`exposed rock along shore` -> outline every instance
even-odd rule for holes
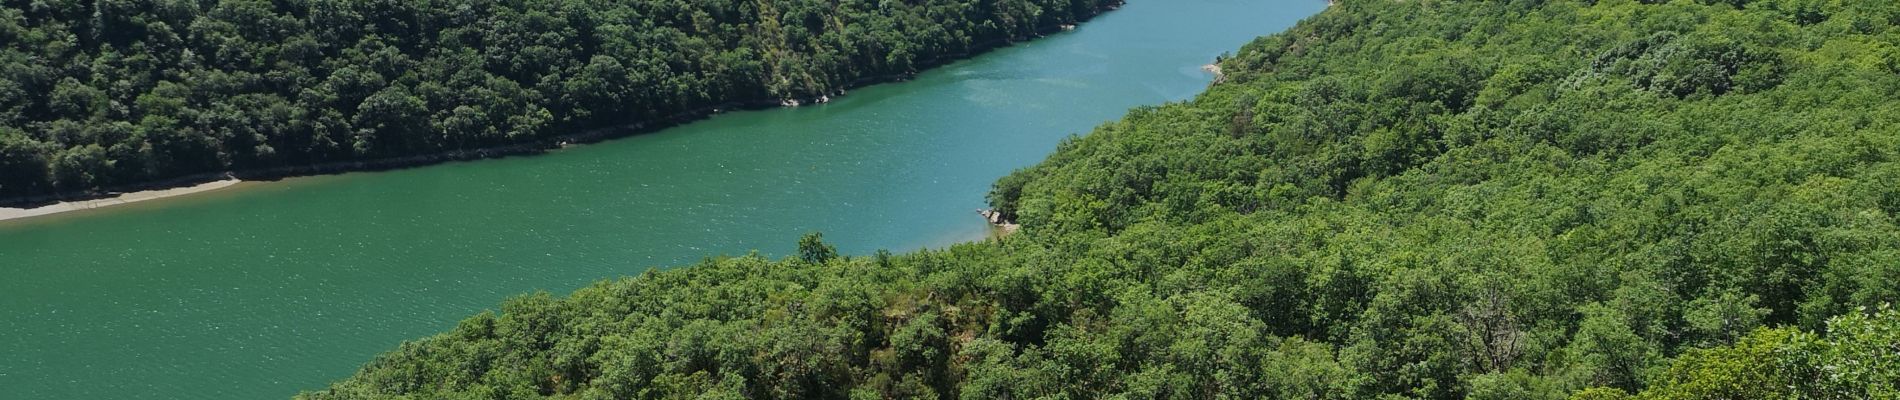
[[[999,235],[1007,235],[1020,230],[1021,225],[1004,217],[1003,213],[990,209],[981,209],[976,212],[983,217],[986,221],[999,231]]]

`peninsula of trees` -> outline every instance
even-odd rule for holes
[[[1283,33],[1258,39],[1220,62],[1227,79],[1189,102],[1144,108],[1065,144],[1043,163],[1000,180],[989,200],[1023,229],[999,240],[905,254],[839,255],[813,236],[782,261],[747,255],[599,283],[564,298],[530,294],[376,358],[354,376],[301,398],[636,399],[688,398],[1195,399],[1875,399],[1900,397],[1900,312],[1887,308],[1900,294],[1900,5],[1886,1],[1732,0],[1537,0],[1487,1],[1347,0]]]
[[[506,146],[541,147],[568,135],[618,127],[664,124],[720,107],[807,99],[832,94],[855,84],[894,77],[1085,20],[1122,2],[1118,0],[909,0],[905,1],[601,0],[0,0],[0,200],[46,197],[229,171],[287,170],[368,160],[411,159]]]

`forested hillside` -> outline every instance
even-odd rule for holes
[[[990,202],[1024,228],[999,240],[918,253],[840,256],[812,236],[787,260],[741,257],[599,283],[564,298],[530,295],[377,358],[355,376],[303,398],[966,398],[1868,399],[1900,396],[1900,313],[1887,308],[1900,291],[1900,3],[1879,1],[1737,0],[1552,0],[1482,1],[1348,0],[1284,33],[1261,38],[1222,60],[1228,78],[1189,102],[1141,109],[1061,146],[1046,162],[998,181]]]
[[[915,0],[911,1],[459,0],[0,0],[0,200],[73,193],[229,170],[248,171],[443,153],[541,141],[598,128],[665,123],[724,105],[801,100],[834,93],[864,80],[897,76],[1089,18],[1121,0]]]

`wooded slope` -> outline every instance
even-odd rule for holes
[[[1121,0],[715,1],[497,0],[0,0],[0,201],[76,193],[226,171],[345,169],[359,161],[402,159],[409,165],[462,151],[516,145],[529,150],[594,129],[643,124],[650,128],[710,112],[713,107],[811,99],[868,81],[894,77],[1090,18]]]
[[[1142,109],[1062,146],[1048,161],[1000,180],[990,202],[1025,227],[1005,240],[909,254],[838,257],[812,237],[786,261],[744,256],[599,284],[560,300],[542,294],[517,299],[448,333],[405,345],[310,399],[416,396],[420,398],[1034,398],[1539,399],[1894,398],[1900,371],[1900,313],[1883,309],[1900,288],[1900,3],[1845,1],[1348,1],[1284,33],[1259,39],[1222,61],[1229,78],[1192,101]]]

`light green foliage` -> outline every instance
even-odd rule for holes
[[[1773,362],[1781,344],[1792,339],[1793,332],[1785,330],[1768,330],[1748,336],[1731,347],[1691,350],[1677,359],[1668,371],[1662,374],[1655,386],[1635,397],[1642,399],[1674,400],[1705,399],[1774,399],[1791,398],[1794,394],[1791,383],[1782,368],[1787,367]]]
[[[559,300],[516,300],[496,317],[496,338],[443,335],[402,347],[312,398],[507,396],[654,398],[729,395],[751,398],[1217,398],[1352,399],[1895,398],[1897,312],[1861,312],[1900,297],[1900,78],[1893,43],[1900,43],[1900,3],[1880,1],[1551,0],[1445,1],[1348,0],[1283,33],[1258,39],[1222,61],[1229,79],[1188,102],[1143,108],[1059,147],[1045,162],[1000,180],[989,201],[1024,228],[1003,239],[942,250],[874,257],[736,258],[600,284]]]
[[[1640,399],[1900,399],[1900,373],[1894,370],[1900,363],[1900,312],[1884,308],[1874,313],[1853,312],[1830,321],[1825,336],[1785,329],[1761,330],[1742,338],[1732,346],[1692,350],[1677,359],[1655,385],[1636,396]]]
[[[1119,4],[1120,0],[841,1],[667,0],[388,1],[354,0],[135,0],[85,1],[0,0],[0,127],[12,131],[0,144],[0,200],[80,192],[227,170],[244,171],[413,156],[528,143],[596,129],[637,125],[653,127],[735,103],[775,104],[780,99],[806,99],[832,93],[866,79],[903,75],[1084,20]]]
[[[1660,355],[1654,344],[1637,335],[1627,322],[1630,317],[1613,309],[1601,306],[1585,306],[1584,316],[1567,350],[1570,359],[1565,362],[1577,379],[1592,386],[1614,387],[1629,390],[1640,387]]]
[[[1758,327],[1768,310],[1753,307],[1759,302],[1757,295],[1743,295],[1737,290],[1732,289],[1718,295],[1702,297],[1690,302],[1684,312],[1684,319],[1688,324],[1690,334],[1701,337],[1704,345],[1724,344],[1733,342],[1736,338]]]
[[[1627,399],[1631,396],[1626,392],[1619,389],[1611,388],[1597,387],[1578,391],[1568,398],[1571,400],[1622,400]]]

